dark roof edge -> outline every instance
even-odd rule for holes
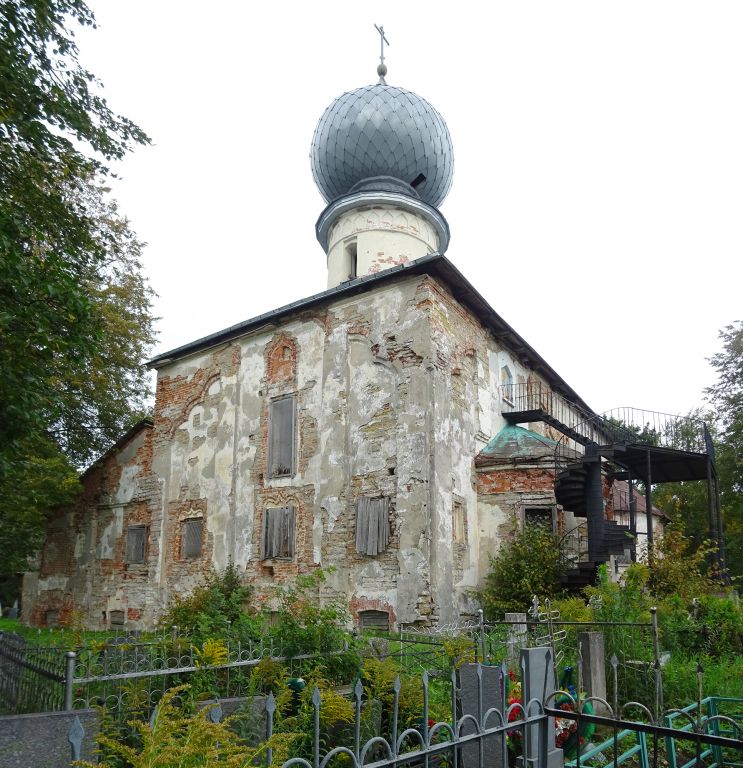
[[[493,334],[499,341],[507,339],[507,344],[519,359],[526,360],[534,370],[538,372],[547,380],[554,390],[591,413],[596,413],[585,402],[535,349],[498,314],[460,271],[446,258],[442,256],[441,272],[452,291],[453,296],[459,301],[475,310],[479,319],[488,326]]]
[[[147,417],[142,419],[133,425],[112,445],[102,454],[93,461],[88,468],[84,470],[80,476],[81,480],[117,451],[122,448],[125,444],[141,430],[147,428],[151,428],[155,425],[151,418]]]
[[[426,271],[425,266],[445,257],[440,254],[434,253],[404,264],[388,268],[381,272],[363,276],[318,293],[283,306],[201,338],[156,356],[147,362],[148,367],[156,367],[188,354],[226,342],[243,335],[251,330],[273,321],[285,315],[314,306],[330,299],[346,295],[352,295],[365,291],[369,285],[384,282],[403,273],[418,274]]]
[[[262,314],[156,356],[148,362],[148,366],[156,368],[183,356],[227,342],[261,326],[298,311],[304,310],[334,298],[353,295],[364,292],[372,286],[408,275],[429,274],[443,280],[450,289],[454,298],[472,309],[498,340],[506,343],[519,358],[529,363],[530,367],[542,375],[555,390],[588,411],[594,412],[551,366],[497,313],[456,267],[443,254],[433,253],[402,265],[395,266],[377,273],[364,276]]]

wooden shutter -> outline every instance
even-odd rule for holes
[[[183,521],[182,530],[181,555],[182,559],[197,559],[201,557],[203,530],[203,519],[199,518],[194,518]]]
[[[294,556],[294,538],[295,510],[293,506],[286,507],[265,509],[264,514],[263,559],[277,558],[290,558]]]
[[[362,497],[357,503],[356,536],[356,550],[361,553],[373,556],[386,550],[389,540],[388,497],[374,498]]]
[[[109,621],[111,627],[123,627],[125,624],[125,615],[123,610],[111,610],[109,613]]]
[[[126,548],[126,562],[132,564],[143,563],[145,558],[146,538],[146,526],[131,526],[127,529]]]
[[[359,620],[361,630],[375,630],[388,632],[390,624],[389,619],[389,615],[386,611],[368,610],[359,612]]]
[[[294,475],[295,469],[295,398],[291,396],[272,401],[269,407],[269,475],[273,477]]]

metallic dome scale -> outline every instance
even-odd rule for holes
[[[311,156],[313,175],[318,188],[327,202],[349,193],[356,184],[372,177],[393,177],[414,187],[421,200],[437,208],[445,198],[451,185],[453,173],[453,151],[450,135],[445,122],[435,108],[424,99],[409,91],[380,83],[353,90],[340,96],[325,111],[319,121],[313,138]]]

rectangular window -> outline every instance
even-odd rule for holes
[[[124,627],[125,623],[125,615],[123,610],[110,610],[109,615],[110,627]]]
[[[131,564],[144,563],[145,559],[146,539],[147,527],[142,525],[129,526],[127,530],[126,545],[126,551],[125,562]]]
[[[389,541],[389,517],[388,513],[389,499],[385,497],[379,498],[362,497],[357,501],[356,522],[356,551],[360,553],[373,556],[385,551]]]
[[[466,543],[466,524],[464,506],[461,502],[453,502],[453,536],[454,542],[462,544]]]
[[[279,508],[271,508],[264,510],[263,539],[263,550],[262,559],[283,558],[292,558],[294,554],[294,543],[295,509],[291,506]]]
[[[361,631],[368,630],[374,630],[378,631],[389,632],[390,626],[390,618],[388,612],[375,610],[367,610],[359,612],[359,623]]]
[[[553,530],[553,511],[551,507],[527,507],[524,511],[525,524],[530,525],[540,525],[551,531]]]
[[[295,472],[295,396],[290,396],[271,401],[269,405],[269,444],[268,469],[270,477],[292,476]]]
[[[202,546],[203,520],[202,518],[185,519],[182,524],[181,555],[181,559],[197,559],[201,557]]]

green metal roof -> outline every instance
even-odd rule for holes
[[[535,460],[548,457],[553,458],[557,443],[549,438],[519,426],[515,425],[507,425],[496,435],[487,444],[477,457],[477,463],[481,463],[486,460],[496,460],[517,459],[521,461]]]

